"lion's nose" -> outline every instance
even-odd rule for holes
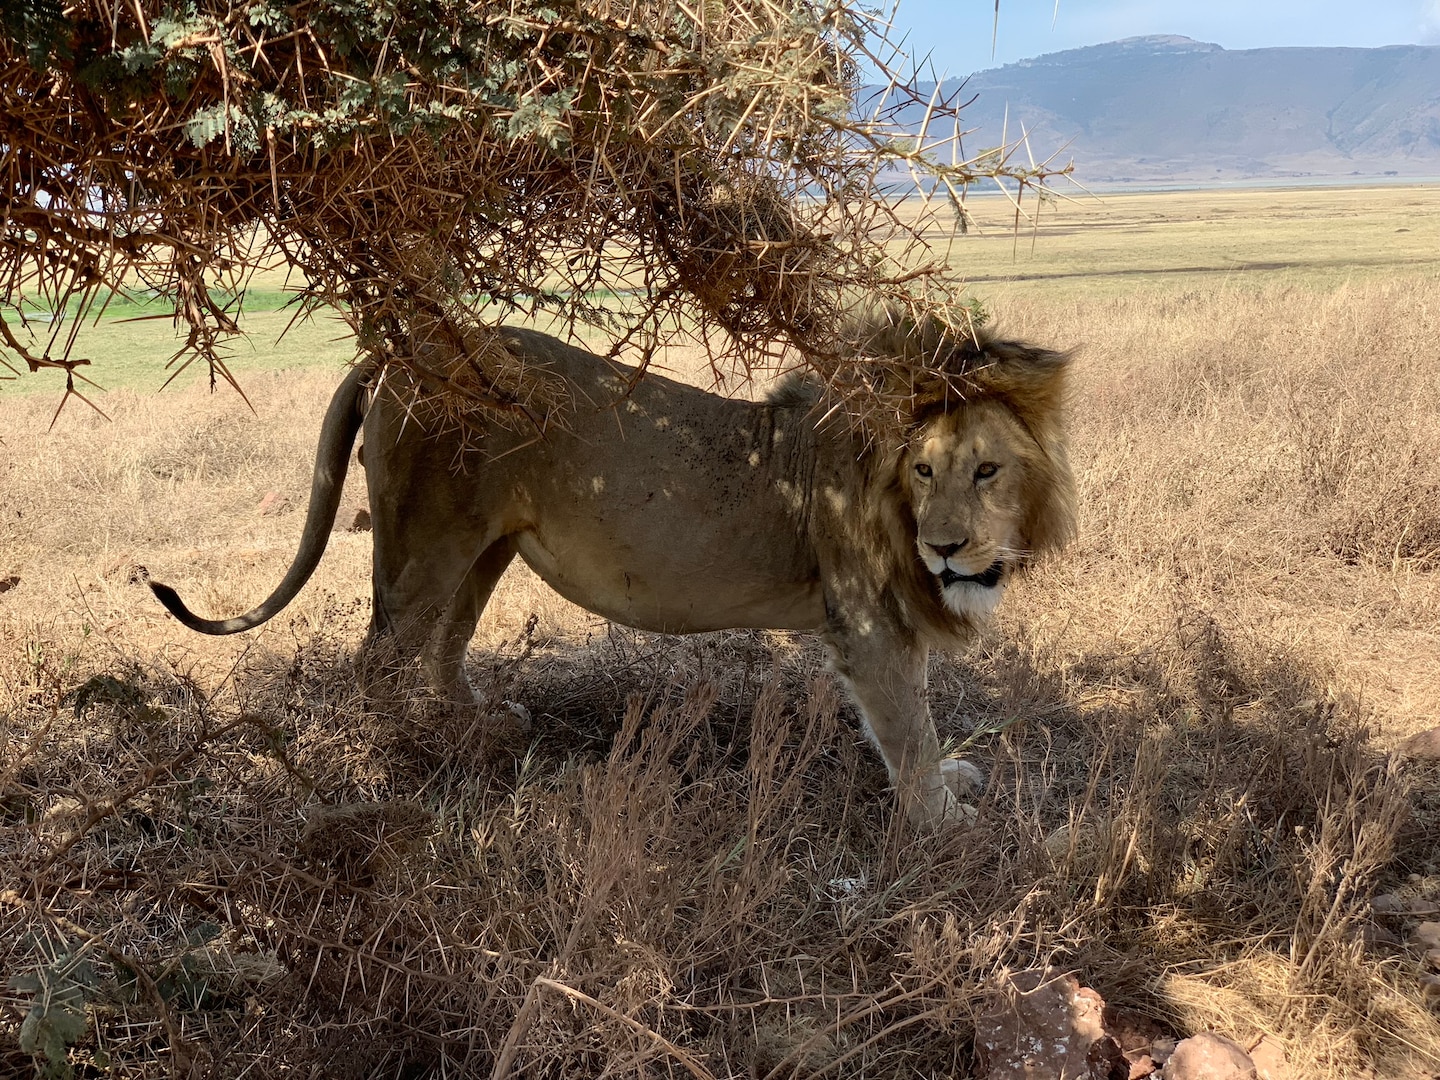
[[[933,551],[943,559],[947,559],[959,551],[968,543],[968,539],[957,543],[952,543],[943,545],[929,544]]]

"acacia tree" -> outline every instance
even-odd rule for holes
[[[92,311],[117,292],[144,286],[170,301],[186,339],[179,360],[201,360],[225,379],[224,350],[252,272],[280,261],[299,271],[301,305],[336,308],[353,327],[361,349],[419,374],[453,404],[536,418],[535,385],[488,329],[518,310],[600,329],[616,351],[647,357],[678,332],[707,345],[715,362],[744,372],[784,350],[832,382],[844,382],[846,350],[836,336],[843,307],[880,297],[953,322],[956,292],[938,261],[918,252],[924,221],[896,218],[883,178],[907,174],[944,203],[982,175],[1028,186],[1045,179],[1046,167],[1018,167],[1004,150],[965,160],[958,108],[898,71],[882,16],[851,0],[306,0],[11,0],[0,22],[0,336],[15,369],[87,364],[70,319],[39,328],[26,323],[27,309]],[[895,120],[904,109],[923,118],[906,133]],[[865,70],[882,84],[861,92]]]

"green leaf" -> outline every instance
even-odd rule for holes
[[[184,130],[187,138],[197,148],[201,148],[222,135],[225,129],[225,106],[218,105],[197,111],[185,124]]]
[[[68,1047],[82,1040],[88,1029],[85,989],[95,986],[95,976],[87,960],[64,957],[34,973],[16,977],[10,981],[17,989],[30,989],[37,995],[21,1026],[19,1037],[19,1049],[44,1060],[37,1062],[41,1075],[48,1078],[68,1078],[74,1074],[68,1061]]]
[[[0,34],[24,49],[28,63],[37,70],[45,69],[52,52],[66,53],[64,38],[68,26],[60,0],[6,0],[0,7]]]

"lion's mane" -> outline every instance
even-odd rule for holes
[[[1070,354],[1000,338],[984,327],[957,333],[934,319],[916,320],[887,307],[856,316],[843,335],[858,358],[857,369],[880,404],[858,415],[847,414],[856,462],[850,499],[861,511],[854,542],[878,568],[882,565],[901,619],[933,644],[957,648],[970,641],[977,629],[971,618],[944,604],[934,576],[917,556],[908,467],[911,437],[937,415],[989,401],[1002,405],[1016,420],[1029,442],[1014,449],[1026,465],[1019,541],[1023,551],[1013,569],[1022,570],[1041,556],[1062,547],[1075,532],[1075,492],[1064,422]],[[778,386],[771,400],[808,407],[827,424],[839,424],[834,395],[808,377],[794,377]]]

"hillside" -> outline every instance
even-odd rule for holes
[[[943,90],[978,96],[965,112],[967,153],[998,145],[1005,130],[1013,140],[1025,128],[1037,157],[1063,148],[1062,159],[1073,155],[1081,182],[1189,180],[1222,181],[1251,178],[1430,177],[1440,176],[1440,47],[1227,49],[1181,37],[1156,35],[1039,56],[945,84]]]

